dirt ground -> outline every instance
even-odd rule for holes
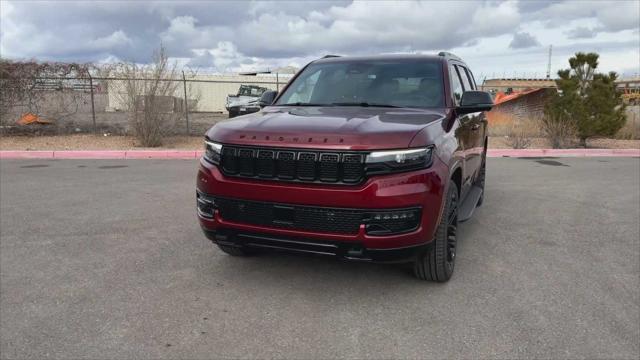
[[[97,136],[86,134],[77,135],[55,136],[0,136],[0,150],[117,150],[148,149],[139,146],[133,136]],[[165,143],[160,149],[179,149],[190,150],[202,148],[202,137],[196,136],[176,136],[166,138]],[[587,142],[589,148],[609,148],[613,149],[640,148],[640,140],[593,139]],[[505,137],[489,137],[489,148],[501,149],[510,148]],[[533,138],[529,148],[550,148],[547,140],[543,138]]]
[[[98,136],[87,134],[81,134],[77,135],[55,136],[39,136],[35,137],[27,136],[0,136],[0,150],[134,150],[132,149],[140,150],[151,149],[139,146],[135,138],[131,136]],[[159,149],[173,149],[186,150],[201,149],[203,137],[198,136],[173,136],[165,139],[165,144]]]

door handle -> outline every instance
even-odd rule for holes
[[[478,130],[480,128],[480,124],[473,124],[471,128],[473,130]]]

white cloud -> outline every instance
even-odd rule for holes
[[[69,61],[92,61],[120,59],[141,62],[149,61],[153,51],[162,41],[170,55],[183,63],[214,69],[221,72],[271,68],[293,64],[300,67],[310,60],[328,53],[349,55],[402,52],[433,52],[449,50],[460,54],[477,69],[500,72],[504,68],[515,68],[525,71],[542,73],[546,67],[546,47],[553,43],[559,68],[566,60],[564,52],[598,49],[608,65],[637,63],[638,55],[640,4],[636,1],[553,1],[549,2],[484,0],[480,1],[366,1],[347,2],[335,1],[172,2],[156,1],[122,2],[0,2],[0,55],[15,58],[33,58]]]
[[[597,31],[595,29],[586,27],[587,26],[578,26],[566,32],[567,37],[570,39],[577,39],[592,38],[596,36],[597,35]]]
[[[90,46],[97,49],[108,50],[114,48],[131,45],[133,44],[133,41],[129,38],[125,32],[121,30],[118,30],[107,36],[95,39],[91,41]]]
[[[533,12],[531,18],[544,21],[551,26],[561,26],[567,22],[576,19],[595,19],[600,25],[602,31],[614,32],[631,29],[638,29],[640,26],[640,2],[633,0],[629,1],[611,0],[607,1],[601,0],[592,0],[586,1],[566,1],[553,3],[548,6]]]
[[[541,45],[536,38],[530,34],[526,32],[519,32],[514,34],[513,38],[509,45],[510,48],[515,49],[520,49],[533,47]]]

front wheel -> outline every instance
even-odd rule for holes
[[[457,240],[458,212],[458,192],[457,185],[451,180],[446,197],[445,204],[440,222],[437,228],[435,238],[430,249],[418,255],[414,262],[414,273],[416,277],[422,280],[426,280],[438,282],[445,282],[449,280],[453,272],[455,263]]]

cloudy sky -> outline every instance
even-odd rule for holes
[[[616,71],[630,77],[640,72],[640,0],[618,1],[426,1],[422,2],[262,1],[216,1],[212,2],[156,1],[66,1],[52,2],[4,1],[0,2],[0,56],[8,58],[87,62],[103,62],[125,60],[147,63],[153,51],[162,42],[170,55],[181,63],[215,72],[258,70],[290,65],[300,67],[313,59],[328,53],[348,55],[407,52],[432,53],[444,50],[453,52],[465,59],[478,77],[545,75],[549,45],[553,45],[552,72],[567,66],[567,57],[578,51],[595,51],[601,54],[601,70]]]

